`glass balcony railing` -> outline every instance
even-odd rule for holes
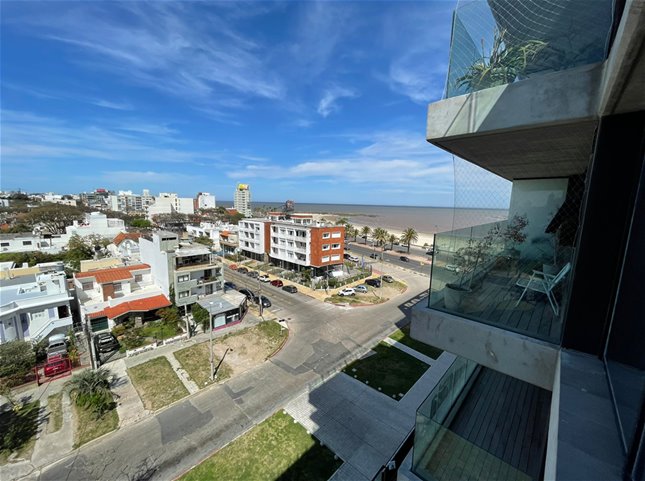
[[[546,235],[527,241],[522,229],[524,219],[515,217],[510,221],[492,223],[436,234],[434,242],[434,254],[428,307],[448,313],[555,343],[559,343],[562,327],[563,311],[566,306],[573,248],[557,245],[553,236]]]
[[[492,87],[507,84],[543,73],[564,70],[603,61],[607,57],[612,20],[613,0],[566,0],[537,2],[533,0],[460,0],[454,13],[448,74],[445,97],[449,98]]]

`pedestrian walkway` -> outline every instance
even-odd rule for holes
[[[200,389],[195,382],[189,379],[188,373],[184,370],[179,362],[176,358],[173,353],[166,353],[165,356],[176,373],[178,377],[190,394],[196,393]]]
[[[371,480],[381,467],[388,461],[409,432],[413,429],[418,408],[438,382],[455,359],[454,355],[445,352],[436,360],[430,360],[430,367],[401,400],[397,401],[342,373],[336,375],[317,388],[296,398],[284,410],[345,462],[343,466],[331,477],[329,481],[360,481]],[[409,348],[417,358],[423,355]]]
[[[110,369],[115,376],[115,379],[112,386],[112,390],[117,396],[116,400],[117,404],[117,413],[119,417],[119,428],[133,424],[152,412],[145,409],[141,400],[127,373],[127,369],[125,359],[121,359],[110,364]]]
[[[387,336],[383,341],[388,344],[399,349],[400,350],[431,366],[435,361],[435,360],[399,342],[394,340]]]
[[[48,413],[46,422],[41,424],[38,437],[36,441],[31,459],[33,464],[38,467],[45,466],[59,459],[61,455],[71,452],[73,448],[74,432],[72,407],[70,397],[65,390],[62,396],[62,415],[63,417],[62,426],[57,432],[52,432],[49,426],[52,421],[51,414],[47,408]],[[45,398],[45,407],[47,402],[47,398]],[[41,400],[41,408],[43,403]]]

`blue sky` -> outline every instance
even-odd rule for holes
[[[199,191],[209,191],[224,201],[231,199],[236,182],[250,183],[254,200],[409,205],[453,205],[452,157],[424,141],[426,104],[442,97],[447,68],[453,1],[397,2],[255,2],[249,3],[141,2],[1,2],[2,190],[79,192],[101,187],[133,191],[173,192],[192,197]]]

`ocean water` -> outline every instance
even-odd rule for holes
[[[498,209],[475,209],[432,207],[336,204],[296,203],[296,212],[324,213],[337,215],[348,218],[351,223],[359,225],[367,225],[371,227],[381,227],[387,230],[403,230],[412,226],[417,232],[425,234],[448,231],[452,229],[493,222],[506,219],[509,211]],[[259,202],[252,202],[254,208],[264,206],[278,210],[282,207],[283,203]],[[219,206],[232,207],[232,202],[218,201]]]

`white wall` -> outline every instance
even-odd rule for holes
[[[166,252],[159,249],[153,242],[141,237],[139,241],[140,258],[142,262],[151,266],[151,274],[153,282],[160,288],[166,296],[170,296],[170,283],[168,265],[168,256]]]

